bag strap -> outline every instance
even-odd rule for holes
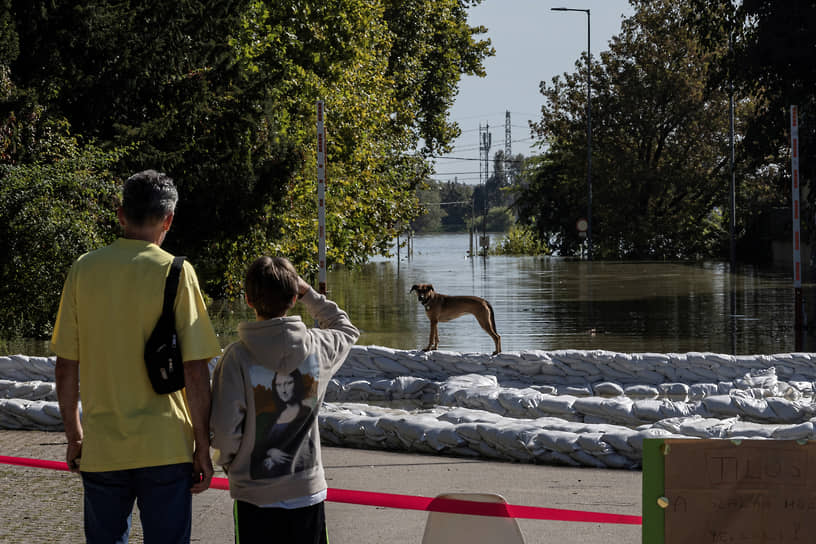
[[[163,316],[172,316],[174,303],[178,287],[180,274],[185,258],[184,256],[175,256],[171,266],[170,271],[167,277],[164,293],[164,297],[162,313]]]

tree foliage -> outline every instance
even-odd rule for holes
[[[105,152],[91,145],[82,145],[72,133],[66,121],[49,117],[42,105],[28,103],[10,79],[7,67],[0,65],[0,99],[5,103],[17,102],[22,107],[0,120],[0,298],[5,308],[0,317],[0,333],[4,336],[44,336],[50,331],[58,305],[63,282],[72,261],[80,254],[112,241],[116,233],[115,208],[120,190],[110,169],[126,154],[126,149]]]
[[[430,182],[427,188],[422,188],[418,189],[418,196],[420,204],[423,209],[422,213],[415,219],[411,222],[411,230],[422,233],[437,232],[442,229],[442,221],[447,215],[441,203],[441,194],[439,184],[435,182]]]
[[[447,181],[439,185],[440,193],[440,200],[444,205],[445,214],[441,221],[443,229],[449,232],[466,230],[468,224],[472,221],[474,213],[473,195],[474,193],[473,187],[464,183]]]
[[[461,232],[473,228],[480,230],[485,228],[492,232],[508,232],[511,226],[515,224],[515,216],[512,209],[513,187],[509,180],[520,180],[517,173],[511,175],[503,169],[505,163],[503,153],[499,152],[496,156],[494,173],[485,184],[477,186],[456,182],[429,182],[417,190],[423,213],[411,223],[412,229],[418,232],[433,232],[441,230],[448,232]],[[517,155],[513,160],[512,172],[518,172],[520,164],[524,162],[522,155]],[[485,201],[486,193],[488,196],[487,209]]]
[[[723,90],[707,85],[713,53],[702,47],[698,34],[684,23],[690,9],[687,3],[658,0],[635,2],[636,13],[623,21],[621,33],[611,40],[609,49],[592,66],[593,155],[592,172],[592,234],[595,253],[600,258],[687,258],[720,254],[727,238],[723,214],[716,211],[727,207],[728,96]],[[527,186],[517,199],[520,216],[561,254],[576,254],[583,243],[575,226],[578,219],[587,216],[586,59],[585,55],[574,73],[557,77],[549,84],[541,84],[545,100],[541,119],[533,127],[547,146],[545,154],[528,165]]]
[[[247,262],[260,253],[285,253],[306,273],[317,269],[315,101],[325,101],[327,140],[327,223],[329,263],[355,264],[384,251],[400,225],[409,223],[417,213],[415,190],[429,171],[426,157],[448,147],[459,129],[447,119],[461,74],[483,75],[482,59],[493,53],[488,40],[479,39],[484,29],[467,26],[467,7],[480,1],[456,0],[395,2],[387,0],[272,1],[268,0],[148,0],[144,2],[0,0],[0,106],[0,163],[39,167],[42,161],[38,151],[51,141],[46,132],[57,127],[79,152],[92,147],[104,150],[128,148],[110,168],[118,179],[148,167],[163,170],[176,180],[181,195],[173,228],[165,244],[168,249],[191,257],[206,289],[212,296],[237,295]]]
[[[41,336],[49,333],[57,310],[64,279],[73,260],[80,254],[112,241],[115,237],[117,221],[114,212],[118,187],[108,168],[117,159],[116,155],[87,151],[82,154],[48,164],[20,166],[0,165],[0,174],[4,182],[0,185],[0,298],[3,302],[3,310],[0,314],[0,330],[7,336]]]
[[[762,236],[776,205],[790,206],[790,143],[789,139],[790,107],[796,105],[799,111],[799,143],[804,155],[813,155],[808,150],[816,149],[816,66],[813,60],[816,55],[816,3],[811,0],[791,0],[784,2],[770,2],[758,0],[689,0],[693,8],[686,23],[700,34],[702,42],[709,51],[717,52],[709,85],[722,88],[734,85],[738,97],[751,97],[751,115],[746,118],[738,161],[743,164],[746,172],[745,202],[752,204],[745,209],[753,219],[747,223],[745,242]],[[804,207],[802,229],[804,240],[812,240],[816,191],[803,191],[803,197],[807,196],[809,205]],[[804,186],[810,186],[816,178],[816,162],[803,159],[800,163],[801,178]],[[723,51],[722,45],[730,37],[732,48]]]
[[[533,229],[525,225],[513,225],[507,232],[505,236],[494,244],[490,251],[492,254],[503,255],[550,255],[549,248],[541,240]]]

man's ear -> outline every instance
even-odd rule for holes
[[[245,297],[244,297],[246,302],[249,307],[254,309],[254,307],[252,303],[250,301],[248,297],[248,294],[245,293]]]
[[[174,212],[173,214],[172,212],[167,215],[163,221],[162,228],[165,232],[169,230],[174,218]]]
[[[126,223],[126,220],[123,209],[120,205],[117,209],[117,215],[120,225],[124,227]]]

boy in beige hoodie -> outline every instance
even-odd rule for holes
[[[252,542],[323,543],[328,542],[323,505],[327,491],[321,455],[317,415],[330,380],[345,360],[359,333],[343,310],[309,287],[286,258],[264,256],[253,262],[246,273],[246,300],[255,312],[257,321],[240,323],[239,340],[228,346],[214,370],[211,418],[212,445],[216,450],[216,462],[223,466],[229,478],[231,495],[234,499],[235,541],[244,544]],[[299,299],[321,328],[307,328],[299,316],[286,316]]]

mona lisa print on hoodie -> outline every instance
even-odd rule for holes
[[[314,440],[310,432],[317,414],[317,382],[315,378],[319,371],[316,360],[311,356],[301,366],[290,373],[282,372],[271,372],[263,366],[250,367],[250,378],[253,388],[255,400],[256,436],[249,473],[253,479],[269,478],[303,471],[315,465]]]

